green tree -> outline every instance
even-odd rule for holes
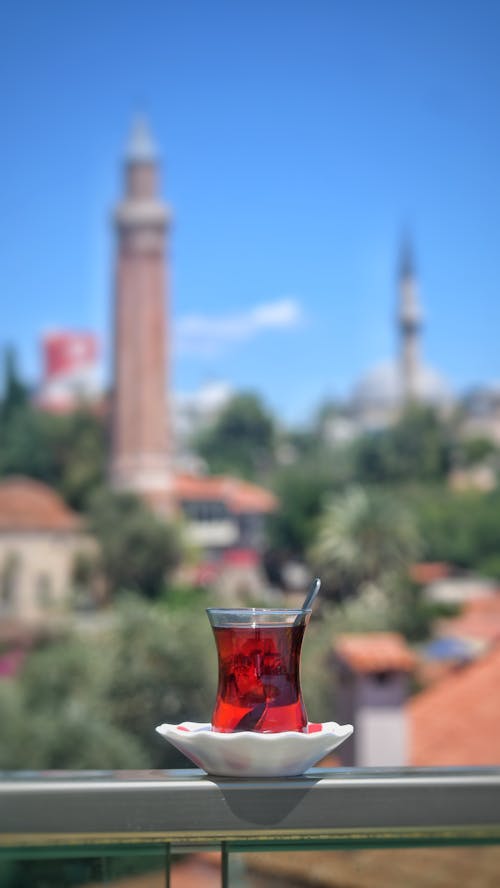
[[[106,699],[110,662],[95,640],[85,642],[75,638],[66,638],[30,655],[20,676],[14,681],[0,683],[0,722],[4,727],[0,741],[0,768],[10,769],[85,768],[125,768],[146,766],[147,760],[143,750],[134,738],[112,724]]]
[[[201,607],[191,613],[169,612],[165,607],[127,596],[102,618],[96,618],[94,624],[81,636],[73,632],[29,654],[23,669],[15,679],[0,683],[0,769],[85,768],[89,769],[170,767],[185,763],[179,753],[156,734],[154,729],[159,723],[186,720],[209,721],[214,698],[217,673],[215,647],[208,621]]]
[[[28,404],[10,412],[2,423],[0,435],[0,475],[6,475],[13,474],[29,476],[55,486],[60,479],[60,475],[52,444],[48,433],[49,425],[47,418]]]
[[[273,485],[279,501],[279,507],[276,513],[270,517],[268,525],[268,538],[271,549],[278,550],[285,556],[292,556],[296,558],[304,558],[315,537],[317,521],[326,498],[334,486],[332,472],[326,467],[314,466],[302,462],[281,470],[274,478]]]
[[[460,568],[470,570],[500,579],[500,564],[497,556],[500,551],[500,491],[495,490],[485,494],[479,491],[455,492],[443,486],[428,486],[414,489],[408,493],[408,499],[414,514],[423,543],[422,555],[427,560],[448,562]]]
[[[182,611],[145,603],[127,596],[119,605],[117,625],[113,627],[111,639],[113,666],[108,699],[114,723],[127,733],[139,740],[148,753],[152,767],[164,767],[173,759],[171,750],[151,728],[162,722],[177,723],[186,720],[206,722],[210,720],[215,694],[217,671],[215,644],[205,611],[203,597],[198,603],[198,607]]]
[[[93,492],[105,482],[107,444],[105,429],[102,419],[86,409],[82,409],[63,417],[57,424],[51,423],[49,427],[49,442],[55,456],[57,467],[57,485],[61,493],[70,505],[78,509],[84,508]]]
[[[289,558],[304,559],[316,536],[318,518],[330,495],[341,490],[352,481],[354,469],[351,447],[338,445],[333,448],[317,435],[305,432],[299,434],[293,433],[284,438],[285,445],[289,445],[294,453],[294,457],[289,464],[282,465],[272,474],[271,485],[278,498],[279,508],[268,520],[269,560],[274,561]]]
[[[0,475],[13,474],[25,474],[39,479],[52,481],[55,473],[54,462],[43,427],[40,414],[35,411],[30,404],[28,388],[18,375],[15,351],[11,348],[7,348],[4,353],[4,369],[3,392],[0,408]]]
[[[180,530],[172,523],[167,523],[154,514],[144,502],[131,493],[115,493],[104,489],[94,493],[90,501],[88,513],[89,527],[97,539],[100,550],[98,564],[111,593],[125,590],[137,591],[150,598],[159,597],[167,575],[179,564],[182,551]]]
[[[459,451],[459,457],[462,463],[467,466],[474,466],[485,462],[489,459],[495,456],[498,458],[498,449],[495,444],[491,439],[482,437],[471,437],[461,441]]]
[[[106,444],[103,422],[85,409],[65,416],[57,416],[42,412],[29,404],[25,404],[9,414],[2,424],[2,433],[0,441],[0,475],[17,474],[36,478],[56,488],[71,506],[81,510],[92,493],[104,480]]]
[[[356,450],[357,474],[361,483],[406,483],[410,481],[428,482],[444,479],[451,465],[453,450],[453,437],[449,425],[439,418],[436,412],[431,408],[419,405],[411,405],[405,412],[401,418],[393,427],[374,434],[365,435],[358,443]]]
[[[28,388],[22,381],[18,373],[17,367],[16,353],[12,345],[4,349],[4,369],[3,390],[2,399],[0,405],[0,424],[5,423],[14,413],[27,404],[29,396]]]
[[[381,588],[395,577],[406,573],[408,566],[419,554],[420,542],[416,526],[410,511],[391,495],[383,491],[351,487],[339,496],[332,499],[325,509],[319,521],[317,537],[310,550],[310,558],[315,570],[322,577],[328,592],[335,597],[341,599],[355,594],[366,584]]]
[[[195,443],[196,449],[206,461],[212,471],[216,473],[229,472],[248,479],[259,479],[266,475],[275,463],[275,421],[256,394],[241,393],[234,396],[223,410],[212,426],[202,432]]]
[[[55,415],[39,410],[30,401],[28,388],[18,375],[16,364],[15,353],[11,348],[5,351],[3,394],[0,403],[0,475],[23,475],[41,480],[53,487],[75,508],[82,509],[92,491],[104,482],[107,444],[103,420],[85,407],[66,415]]]

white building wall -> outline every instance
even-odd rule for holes
[[[11,618],[28,623],[38,622],[53,614],[62,612],[69,606],[72,590],[72,575],[75,556],[80,551],[94,551],[95,543],[89,536],[75,532],[29,531],[31,532],[0,532],[0,616]],[[7,601],[3,594],[5,590],[2,580],[8,564],[15,564],[12,597]]]
[[[399,708],[389,707],[376,707],[364,706],[359,709],[355,721],[356,759],[356,766],[367,767],[390,766],[396,767],[406,765],[408,761],[408,736],[407,723],[404,705]]]

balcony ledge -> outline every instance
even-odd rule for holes
[[[483,844],[500,842],[500,768],[448,769],[313,769],[299,778],[255,779],[214,778],[197,770],[133,772],[57,772],[0,774],[0,849],[68,848],[123,845],[156,847],[164,842],[181,849],[207,847],[228,843],[232,850],[271,847],[329,848],[411,846],[437,844]]]

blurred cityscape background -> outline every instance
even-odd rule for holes
[[[72,4],[45,0],[3,10],[0,88],[3,118],[0,283],[2,293],[0,435],[0,768],[7,770],[158,768],[187,765],[153,730],[159,722],[210,721],[216,678],[215,648],[204,609],[212,605],[297,606],[312,576],[322,577],[322,594],[304,642],[302,681],[310,720],[353,721],[356,733],[326,765],[450,766],[500,764],[500,713],[495,692],[500,678],[500,313],[498,257],[500,238],[500,71],[498,60],[500,9],[496,3],[301,2],[264,4],[125,2]],[[424,867],[402,867],[400,885],[456,885],[486,885],[499,864],[495,849],[483,849],[469,881],[455,851],[428,852]],[[315,885],[387,885],[382,853],[379,867],[360,869],[353,855],[334,869],[316,857]],[[280,855],[262,855],[255,884],[292,884],[292,872]],[[0,873],[3,888],[39,884],[20,866]],[[293,884],[309,884],[314,866],[293,861]],[[210,884],[210,861],[196,861],[192,884]]]

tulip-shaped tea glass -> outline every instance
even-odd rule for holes
[[[218,656],[219,675],[216,702],[212,717],[212,730],[226,733],[238,731],[271,732],[297,731],[305,732],[307,728],[307,716],[300,689],[300,657],[303,635],[312,610],[300,610],[247,608],[237,609],[209,608],[207,612],[214,633]]]

